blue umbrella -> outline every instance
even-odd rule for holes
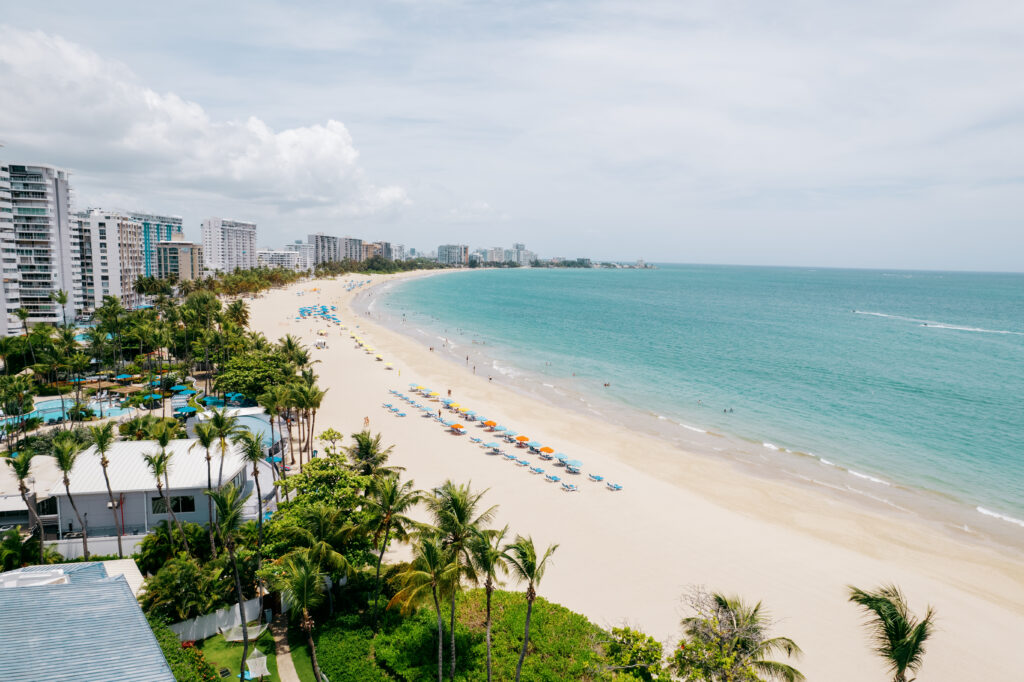
[[[500,447],[500,444],[496,442],[493,442],[485,444],[485,447],[491,448],[495,448]]]
[[[506,437],[515,437],[517,434],[517,432],[511,431],[506,429],[506,433],[503,435]]]
[[[158,400],[162,398],[163,396],[159,394],[152,393],[144,397],[144,399],[149,400]]]
[[[559,453],[554,456],[555,459],[565,462],[568,458],[567,456],[561,453]]]
[[[496,432],[500,432],[507,431],[507,427],[506,427],[500,425],[496,426],[492,429]]]
[[[175,409],[176,412],[179,412],[184,414],[195,413],[197,410],[197,408],[190,406],[183,406]]]
[[[540,447],[542,444],[538,442],[534,441],[530,441],[525,444],[529,447],[534,448]]]
[[[579,467],[581,467],[583,463],[579,460],[568,460],[566,461],[565,462],[566,466]]]
[[[152,386],[159,386],[161,382],[160,380],[154,380],[150,382],[151,387]]]
[[[187,390],[181,391],[178,393],[183,396],[195,395],[197,392],[196,390],[188,389]]]
[[[128,379],[132,378],[132,374],[120,374],[115,377],[115,378],[119,380],[124,379]]]
[[[180,384],[179,384],[172,387],[171,386],[171,390],[176,391],[182,391],[190,389],[188,388],[190,387]]]

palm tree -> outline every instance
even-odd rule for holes
[[[450,588],[452,582],[457,579],[459,568],[452,551],[444,547],[440,539],[433,536],[428,535],[421,537],[414,549],[413,560],[404,572],[397,577],[402,587],[389,602],[388,608],[395,604],[401,604],[406,613],[423,602],[429,594],[432,598],[437,620],[438,636],[438,682],[443,681],[443,621],[441,613],[439,595]]]
[[[225,311],[226,318],[238,326],[244,328],[248,326],[250,312],[248,306],[243,300],[239,299],[228,305]]]
[[[517,536],[515,542],[507,547],[504,554],[513,573],[519,581],[528,583],[526,594],[527,610],[523,643],[516,669],[515,678],[516,682],[520,680],[522,665],[526,655],[529,639],[529,631],[532,614],[532,607],[537,595],[536,588],[540,583],[546,569],[547,563],[552,554],[557,550],[558,545],[550,545],[539,560],[532,538],[528,537]]]
[[[698,614],[682,621],[686,634],[691,640],[711,646],[721,659],[732,662],[727,669],[715,669],[720,673],[726,673],[724,679],[732,679],[736,676],[756,674],[758,679],[779,680],[786,682],[798,682],[805,679],[804,675],[788,664],[770,660],[769,656],[779,653],[797,657],[803,654],[794,641],[786,637],[769,637],[767,631],[771,623],[760,602],[751,607],[737,597],[727,597],[719,593],[708,593],[698,589],[691,598]]]
[[[67,368],[75,377],[76,405],[81,405],[82,374],[89,368],[90,364],[89,358],[83,352],[76,352],[67,357]]]
[[[491,682],[492,671],[491,648],[492,650],[491,629],[492,622],[491,613],[491,603],[493,591],[499,584],[499,574],[507,573],[507,563],[502,544],[508,531],[508,525],[497,531],[476,531],[468,544],[477,581],[482,579],[486,597],[486,634],[487,656],[487,681]]]
[[[57,466],[63,475],[63,485],[82,532],[83,550],[84,559],[88,560],[89,556],[87,537],[87,528],[78,510],[73,497],[70,492],[70,476],[78,456],[82,449],[82,445],[72,436],[67,432],[63,432],[59,435],[67,437],[55,437],[53,441],[53,456],[56,460]]]
[[[886,662],[894,675],[893,682],[907,682],[907,671],[917,674],[923,664],[924,644],[933,633],[935,613],[933,608],[929,606],[923,619],[919,620],[911,613],[903,593],[894,585],[886,585],[873,592],[867,592],[849,585],[849,600],[863,607],[870,619],[867,623],[875,644],[875,650]]]
[[[252,465],[252,474],[256,488],[258,513],[257,520],[258,533],[257,538],[257,571],[261,566],[261,555],[263,532],[263,512],[261,488],[259,478],[259,464],[264,459],[263,446],[263,432],[255,434],[249,431],[245,431],[233,441],[241,446],[241,456],[244,461]]]
[[[257,401],[267,412],[270,418],[271,440],[271,455],[273,452],[273,448],[277,441],[275,435],[274,424],[281,402],[278,392],[271,389],[269,389],[257,397]]]
[[[61,306],[63,321],[64,325],[67,325],[66,310],[66,306],[69,300],[67,291],[60,289],[50,295],[51,300]]]
[[[218,487],[223,484],[223,467],[229,441],[233,441],[239,437],[247,430],[239,424],[238,417],[229,414],[227,408],[219,409],[212,409],[212,415],[209,421],[216,433],[220,451],[220,463],[218,481]]]
[[[303,411],[305,418],[305,431],[304,440],[307,452],[307,462],[312,456],[312,446],[316,412],[320,407],[326,392],[314,385],[300,384],[294,390],[296,405]]]
[[[2,336],[0,339],[0,359],[4,364],[5,375],[10,376],[9,363],[10,357],[20,352],[20,338],[9,336]]]
[[[168,452],[167,447],[173,435],[172,431],[163,424],[156,424],[150,434],[160,447],[159,452],[145,455],[144,459],[156,481],[158,492],[164,499],[166,511],[181,535],[186,552],[190,554],[191,552],[184,530],[174,512],[170,496],[169,479],[169,472],[172,453]],[[173,551],[173,533],[171,546]]]
[[[195,428],[195,436],[197,440],[190,445],[190,450],[198,445],[203,448],[207,467],[208,479],[207,492],[212,491],[212,470],[210,449],[217,439],[217,431],[208,420],[197,424]],[[216,558],[216,547],[214,530],[213,500],[208,495],[208,516],[209,522],[207,527],[208,531],[212,557]]]
[[[456,575],[451,594],[450,630],[451,644],[450,678],[454,679],[456,662],[455,627],[456,610],[455,605],[456,595],[463,575],[474,580],[473,565],[468,550],[468,542],[474,535],[493,519],[498,506],[493,506],[478,513],[481,498],[488,490],[477,493],[472,492],[470,485],[456,485],[448,479],[426,502],[444,546],[452,550],[454,560],[459,569]]]
[[[114,522],[114,526],[117,532],[118,550],[119,557],[123,558],[122,536],[123,532],[119,521],[118,506],[114,499],[108,473],[109,460],[107,455],[112,445],[117,439],[114,422],[108,422],[102,425],[89,427],[90,439],[100,459]]]
[[[32,359],[32,364],[36,363],[34,348],[32,344],[27,321],[30,315],[27,309],[20,307],[15,312],[17,317],[22,323],[24,332],[30,351]]]
[[[395,474],[405,468],[401,467],[390,467],[384,466],[395,446],[382,447],[381,443],[382,437],[380,433],[373,437],[369,430],[351,435],[355,441],[354,445],[342,448],[350,460],[349,469],[360,476],[375,477]]]
[[[34,455],[33,451],[29,450],[21,453],[16,457],[9,457],[5,458],[6,463],[12,468],[14,475],[18,482],[19,493],[28,510],[30,521],[39,533],[39,564],[43,563],[43,527],[37,511],[35,495],[29,496],[29,489],[26,483],[27,479],[31,477],[31,461]]]
[[[343,549],[352,535],[352,529],[346,522],[346,512],[323,502],[317,502],[309,505],[294,508],[295,517],[290,520],[283,532],[300,550],[308,553],[319,565],[335,574],[339,573],[349,576],[355,571],[343,553]]]
[[[217,511],[216,525],[221,542],[228,552],[233,571],[236,593],[243,636],[243,651],[241,660],[240,677],[245,678],[245,662],[248,655],[249,642],[247,626],[247,617],[244,611],[244,598],[236,554],[236,543],[241,525],[244,506],[250,495],[242,497],[241,492],[232,482],[217,491],[206,491],[214,501]]]
[[[376,630],[378,603],[381,591],[381,582],[380,575],[383,556],[391,538],[403,542],[407,540],[410,533],[418,524],[406,515],[422,498],[422,492],[413,489],[414,483],[410,480],[400,484],[397,476],[384,476],[372,479],[367,488],[367,496],[362,505],[363,511],[367,516],[364,526],[373,535],[374,545],[379,551],[375,577],[376,589],[373,604],[373,626]]]
[[[324,594],[324,576],[319,563],[307,552],[296,552],[285,557],[281,589],[284,598],[293,612],[299,619],[300,626],[306,636],[311,656],[314,676],[317,682],[321,681],[321,676],[314,641],[311,634],[314,623],[309,613],[323,602]]]

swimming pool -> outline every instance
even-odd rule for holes
[[[40,418],[45,422],[66,416],[67,411],[73,407],[74,399],[69,397],[64,399],[63,409],[60,399],[41,401],[35,405],[35,410],[27,416]],[[89,402],[89,406],[94,412],[97,417],[119,417],[130,410],[109,403]]]
[[[263,446],[269,448],[273,443],[271,436],[270,417],[266,414],[242,415],[238,417],[238,424],[254,434],[263,433]],[[281,435],[275,426],[274,437],[279,440]]]

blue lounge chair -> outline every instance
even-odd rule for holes
[[[623,489],[623,485],[617,484],[611,482],[607,482],[607,486],[609,490],[616,491],[620,491]]]
[[[575,484],[566,483],[562,483],[561,486],[564,491],[569,492],[575,492],[579,490]]]
[[[481,443],[482,441],[482,439],[475,437],[470,437],[469,440],[474,443]]]
[[[581,473],[581,472],[580,468],[573,466],[568,466],[567,464],[566,468],[567,472],[573,474],[577,474]]]
[[[517,456],[513,454],[504,453],[503,456],[506,460],[513,461],[517,461]]]
[[[491,455],[499,455],[503,454],[499,448],[492,448],[488,450],[487,450],[486,454]]]
[[[398,412],[396,416],[401,417],[405,417],[407,416],[406,413],[402,412]]]
[[[526,466],[526,467],[530,466],[530,462],[524,459],[519,459],[515,461],[518,466]]]
[[[545,479],[549,482],[557,483],[561,481],[560,477],[559,477],[555,475],[545,475]]]
[[[549,461],[553,459],[553,455],[546,453],[541,453],[539,456],[540,459],[547,461]]]
[[[531,467],[529,471],[533,474],[542,474],[544,473],[544,469],[539,467]]]
[[[591,473],[592,474],[588,474],[588,478],[592,481],[597,482],[601,482],[604,480],[604,476],[598,475]]]

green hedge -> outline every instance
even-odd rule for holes
[[[219,679],[216,670],[205,658],[202,651],[194,647],[184,648],[177,635],[160,619],[150,618],[149,623],[177,682],[215,682]]]

